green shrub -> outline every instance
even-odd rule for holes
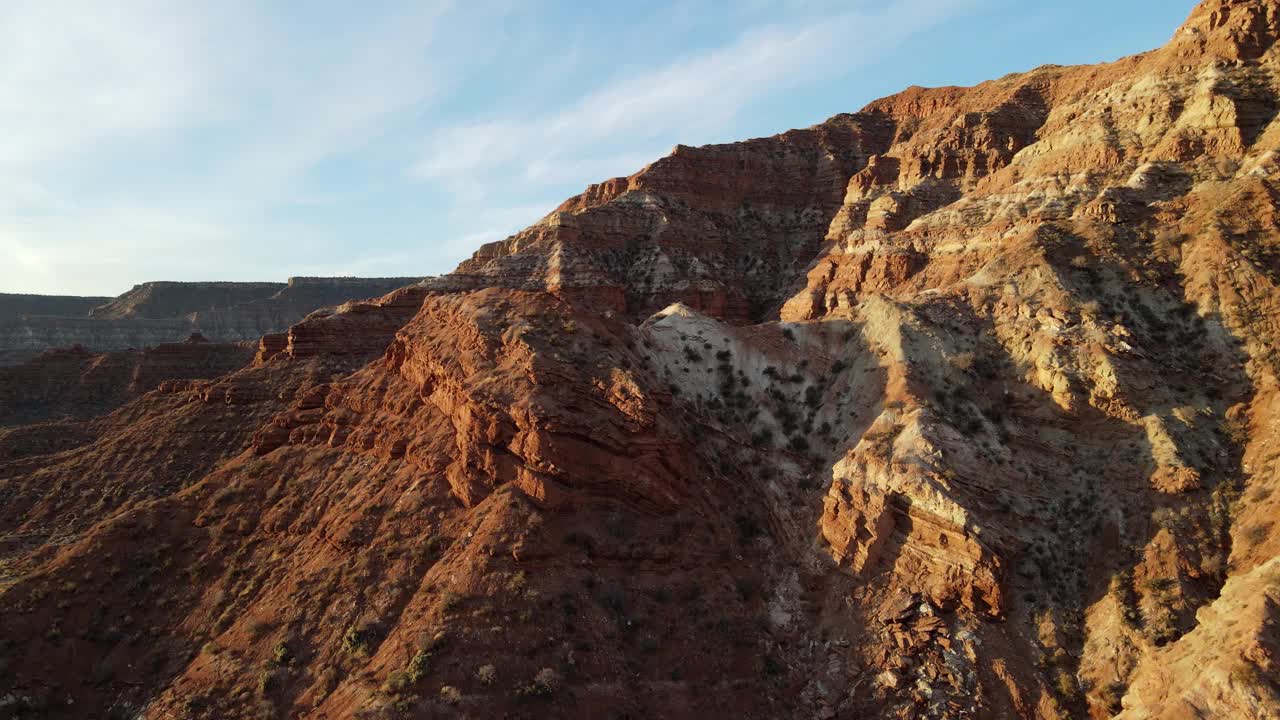
[[[264,670],[258,675],[257,682],[257,689],[260,694],[264,695],[270,691],[275,679],[275,675],[274,671],[268,670]]]
[[[1059,670],[1056,679],[1056,688],[1060,697],[1067,699],[1071,699],[1077,696],[1079,689],[1076,677],[1066,670]]]
[[[552,695],[559,685],[559,677],[555,671],[550,668],[542,668],[530,683],[517,688],[517,695],[521,697],[546,697]]]
[[[442,686],[439,693],[441,700],[448,704],[456,704],[462,700],[461,692],[456,687],[445,685],[447,686]]]
[[[361,628],[352,626],[344,634],[341,645],[341,650],[346,654],[358,656],[366,656],[372,648],[374,632],[368,626]]]
[[[292,661],[292,655],[290,650],[285,642],[282,641],[277,644],[273,650],[272,658],[275,663],[282,666],[287,665]]]
[[[404,669],[392,672],[383,686],[383,690],[390,693],[399,693],[422,681],[427,675],[430,669],[430,662],[436,653],[446,642],[446,635],[442,632],[437,634],[429,640],[421,643],[419,649]]]

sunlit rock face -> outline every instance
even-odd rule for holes
[[[742,143],[676,150],[634,175],[597,184],[512,238],[481,248],[453,274],[339,303],[261,336],[254,357],[226,373],[157,380],[166,364],[109,413],[0,428],[0,707],[43,716],[242,717],[1276,718],[1280,529],[1280,243],[1276,207],[1279,3],[1214,0],[1200,4],[1166,47],[1102,66],[1041,68],[968,88],[913,88],[812,128]],[[92,352],[77,351],[29,371],[89,378]]]

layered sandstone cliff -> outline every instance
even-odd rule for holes
[[[79,346],[50,350],[31,360],[11,367],[0,367],[0,427],[26,424],[65,418],[87,419],[113,410],[131,399],[167,383],[218,377],[247,365],[254,356],[254,347],[247,344],[211,343],[201,335],[194,335],[180,343],[163,343],[152,348],[96,353]]]
[[[82,297],[0,293],[0,319],[11,320],[26,316],[46,316],[85,317],[96,307],[112,300],[108,297]]]
[[[1206,0],[1164,48],[1103,66],[1039,69],[970,88],[912,89],[817,127],[745,143],[678,150],[633,176],[594,186],[520,234],[480,250],[452,275],[325,311],[263,338],[252,365],[212,380],[165,383],[106,416],[0,430],[0,537],[0,709],[63,717],[366,717],[1271,718],[1280,717],[1280,509],[1280,228],[1277,217],[1280,4],[1273,0]]]
[[[312,312],[351,300],[377,297],[397,288],[418,283],[422,278],[351,278],[293,277],[287,283],[189,282],[154,282],[141,284],[116,298],[70,298],[0,295],[0,367],[31,359],[48,349],[78,345],[97,351],[139,349],[179,341],[196,332],[215,342],[256,342],[263,334],[282,332]]]

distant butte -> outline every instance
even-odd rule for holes
[[[419,282],[422,278],[293,277],[285,283],[247,282],[146,282],[115,298],[0,294],[0,367],[36,357],[46,349],[79,345],[97,351],[138,349],[181,340],[196,331],[217,342],[256,342],[262,334],[284,331],[313,311],[350,300],[379,296],[397,288]]]

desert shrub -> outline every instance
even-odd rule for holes
[[[1100,691],[1098,697],[1110,714],[1118,714],[1123,709],[1121,701],[1127,689],[1124,683],[1116,681],[1110,683]]]
[[[517,695],[521,697],[544,697],[552,695],[559,685],[559,676],[553,669],[544,667],[529,683],[517,688]]]
[[[1116,603],[1125,622],[1132,627],[1137,627],[1139,616],[1136,605],[1136,599],[1132,584],[1133,580],[1131,570],[1122,570],[1111,577],[1109,592]]]
[[[1075,676],[1066,670],[1060,669],[1057,674],[1056,681],[1056,688],[1059,696],[1066,699],[1070,699],[1075,697],[1079,690],[1078,684]]]
[[[506,582],[506,588],[508,592],[515,594],[521,594],[527,587],[527,577],[524,571],[522,570],[511,575]]]
[[[1268,521],[1263,521],[1252,526],[1244,532],[1244,536],[1246,543],[1251,546],[1255,546],[1262,543],[1266,540],[1270,533],[1273,523]]]
[[[1178,519],[1177,513],[1171,508],[1158,508],[1152,515],[1152,520],[1157,526],[1170,532],[1177,531]]]
[[[477,671],[476,676],[482,686],[490,686],[496,678],[496,669],[494,665],[490,664],[482,665]]]
[[[348,655],[362,656],[367,655],[372,648],[375,632],[368,626],[358,628],[352,625],[344,634],[341,645],[341,650]]]
[[[418,650],[404,669],[391,673],[383,689],[393,692],[400,692],[421,681],[426,677],[430,669],[430,662],[437,652],[446,642],[446,633],[440,632],[428,639],[420,641]]]
[[[1174,607],[1174,599],[1171,592],[1177,584],[1175,578],[1155,578],[1146,583],[1147,589],[1151,592],[1149,609],[1146,619],[1147,636],[1158,646],[1162,646],[1176,639],[1179,633],[1176,613]]]
[[[805,391],[805,404],[811,408],[816,408],[821,402],[823,392],[816,386],[808,386]]]
[[[275,663],[282,666],[287,665],[292,661],[292,654],[288,646],[285,642],[281,641],[273,648],[272,658]]]
[[[263,670],[258,675],[256,683],[258,693],[264,695],[270,691],[275,681],[275,672],[271,670]]]
[[[410,662],[405,671],[407,677],[410,682],[415,683],[421,680],[426,675],[429,670],[430,660],[434,654],[432,650],[426,649],[421,649],[411,658]]]
[[[1153,643],[1159,646],[1163,646],[1178,638],[1178,631],[1176,617],[1171,608],[1162,607],[1153,614],[1148,623],[1149,635]]]

